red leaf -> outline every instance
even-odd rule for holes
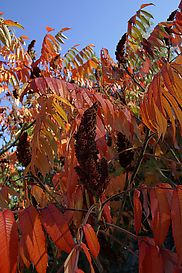
[[[47,26],[46,27],[47,32],[50,32],[54,30],[54,28]]]
[[[8,209],[1,212],[0,213],[0,272],[5,273],[15,273],[16,271],[18,252],[18,230],[17,225],[15,221],[13,213],[9,210]]]
[[[136,189],[135,188],[134,195],[134,223],[136,234],[138,235],[139,232],[141,227],[142,215],[142,206],[139,198],[140,196],[140,191]]]
[[[91,257],[89,252],[88,249],[84,243],[81,243],[81,247],[83,250],[85,254],[90,265],[91,273],[95,273],[91,260]]]
[[[24,265],[28,268],[30,267],[30,262],[28,258],[27,259],[28,255],[26,251],[26,248],[24,247],[24,243],[21,239],[20,241],[19,248],[20,259],[21,257],[20,261],[20,265],[21,267],[21,263],[22,261]]]
[[[77,269],[75,273],[84,273],[84,271],[80,269]]]
[[[94,258],[96,258],[98,255],[100,251],[100,245],[98,239],[94,230],[90,224],[85,224],[83,227],[83,229],[87,243],[88,246],[90,251]]]
[[[21,232],[22,234],[21,241],[25,256],[28,255],[27,259],[31,261],[35,266],[36,269],[38,273],[46,273],[46,271],[48,260],[46,249],[45,238],[44,234],[40,220],[39,214],[33,206],[31,206],[27,208],[19,215],[19,220]]]
[[[178,188],[177,189],[173,191],[173,195],[171,207],[171,212],[172,226],[172,230],[177,253],[179,257],[179,261],[181,265],[182,261],[182,186],[178,186]]]
[[[41,211],[41,220],[44,227],[51,238],[59,249],[68,253],[71,251],[74,246],[74,242],[65,217],[53,204],[50,204],[49,206]]]
[[[155,5],[152,3],[148,3],[146,4],[142,4],[140,8],[141,9],[142,9],[148,6]]]
[[[110,206],[109,202],[105,204],[103,210],[103,214],[107,222],[110,223],[112,222],[111,211],[110,210]],[[103,202],[107,199],[104,193],[102,196],[102,200],[101,198],[102,202]]]
[[[161,245],[164,241],[167,235],[169,229],[170,223],[170,209],[168,201],[167,194],[168,188],[172,187],[168,184],[159,184],[164,188],[158,187],[155,188],[150,191],[151,210],[152,216],[152,220],[151,227],[154,235],[154,239],[156,243],[156,244]]]
[[[156,246],[153,240],[153,239],[145,237],[144,237],[139,240],[139,272],[142,273],[164,273],[164,266],[162,257],[160,251],[159,247]]]
[[[178,258],[177,254],[167,249],[162,249],[161,252],[162,258],[164,262],[165,273],[182,273],[182,268],[178,266]]]

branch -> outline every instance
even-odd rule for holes
[[[146,92],[145,91],[145,87],[144,89],[141,85],[136,79],[133,74],[131,74],[125,64],[122,64],[122,65],[126,72],[131,78],[138,86],[138,87],[142,89],[142,91]]]
[[[162,160],[173,163],[174,161],[177,165],[182,166],[182,163],[178,161],[171,159],[161,156],[158,156],[154,154],[146,153],[145,152],[144,156],[152,157]]]
[[[15,145],[18,141],[20,137],[23,133],[25,131],[31,127],[35,122],[35,120],[27,126],[22,128],[19,133],[15,140],[7,145],[6,147],[1,149],[0,152],[0,156],[6,152],[12,147],[15,146]]]
[[[131,185],[135,179],[136,176],[140,168],[144,155],[146,151],[147,146],[149,141],[155,134],[153,132],[150,136],[150,131],[148,128],[147,131],[143,146],[137,162],[135,169],[133,173],[129,182],[129,185]]]

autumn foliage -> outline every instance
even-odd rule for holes
[[[78,45],[73,46],[63,55],[61,49],[67,38],[65,34],[70,28],[63,28],[55,34],[52,27],[46,26],[46,34],[43,39],[40,57],[35,51],[36,40],[25,42],[29,38],[23,35],[19,37],[15,36],[13,28],[24,28],[20,24],[4,17],[2,12],[0,19],[0,146],[0,273],[31,272],[45,273],[50,272],[81,273],[85,272],[172,273],[182,273],[182,187],[181,175],[182,95],[182,3],[174,10],[167,20],[153,27],[151,14],[148,10],[152,4],[144,4],[128,22],[127,32],[120,39],[116,47],[116,62],[111,58],[107,49],[103,48],[99,58],[94,54],[94,45],[90,44],[80,50]]]

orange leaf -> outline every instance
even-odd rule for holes
[[[140,191],[136,189],[135,188],[134,195],[134,223],[136,234],[138,235],[139,232],[141,227],[142,215],[142,206],[139,198],[140,196]]]
[[[10,20],[4,20],[4,23],[9,26],[11,27],[15,27],[13,26],[18,27],[23,29],[23,26],[17,22]]]
[[[74,242],[65,217],[53,204],[50,204],[49,206],[41,211],[41,220],[44,227],[51,238],[59,249],[68,253],[71,251],[74,246]]]
[[[29,37],[25,35],[22,35],[19,37],[25,40],[29,40]]]
[[[46,27],[47,32],[50,32],[54,30],[54,28],[47,26]]]
[[[0,213],[0,272],[5,273],[15,273],[16,271],[18,252],[18,230],[17,225],[15,221],[13,213],[9,210],[8,209],[1,212]]]
[[[98,239],[94,230],[90,224],[85,224],[83,227],[83,229],[87,243],[88,246],[90,251],[94,258],[96,258],[98,255],[100,251],[100,245]]]
[[[91,257],[87,247],[84,243],[81,243],[81,247],[83,250],[85,254],[90,265],[91,273],[95,273],[91,260]]]
[[[179,257],[180,263],[181,265],[182,261],[182,186],[178,186],[177,189],[174,189],[173,194],[172,202],[171,207],[171,212],[172,226],[172,230],[177,253]]]
[[[43,190],[43,189],[36,185],[33,185],[31,189],[31,193],[35,199],[36,201],[40,206],[40,207],[44,207],[47,206],[48,200],[48,198],[46,194]]]
[[[36,269],[38,273],[46,273],[46,271],[48,260],[46,249],[45,238],[44,234],[40,220],[39,214],[33,206],[30,206],[20,213],[19,218],[20,227],[22,235],[21,239],[24,252],[25,256],[28,255],[27,259],[31,261],[35,266]]]

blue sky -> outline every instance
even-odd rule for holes
[[[45,28],[47,25],[53,27],[58,31],[63,27],[71,27],[72,29],[66,33],[69,39],[63,47],[63,53],[70,47],[75,44],[80,44],[80,49],[90,43],[95,44],[95,50],[98,55],[100,50],[103,47],[108,48],[112,57],[114,57],[115,48],[120,38],[126,30],[128,20],[139,8],[142,3],[149,3],[149,1],[135,0],[93,0],[89,1],[79,0],[76,1],[72,0],[48,0],[29,0],[0,0],[0,11],[3,11],[5,19],[10,19],[20,22],[25,28],[25,30],[17,33],[27,35],[31,40],[34,39],[38,42],[36,46],[38,49],[46,32]],[[148,11],[153,14],[156,23],[162,21],[166,20],[171,12],[178,7],[180,0],[155,0],[152,2],[156,5],[147,8]]]

